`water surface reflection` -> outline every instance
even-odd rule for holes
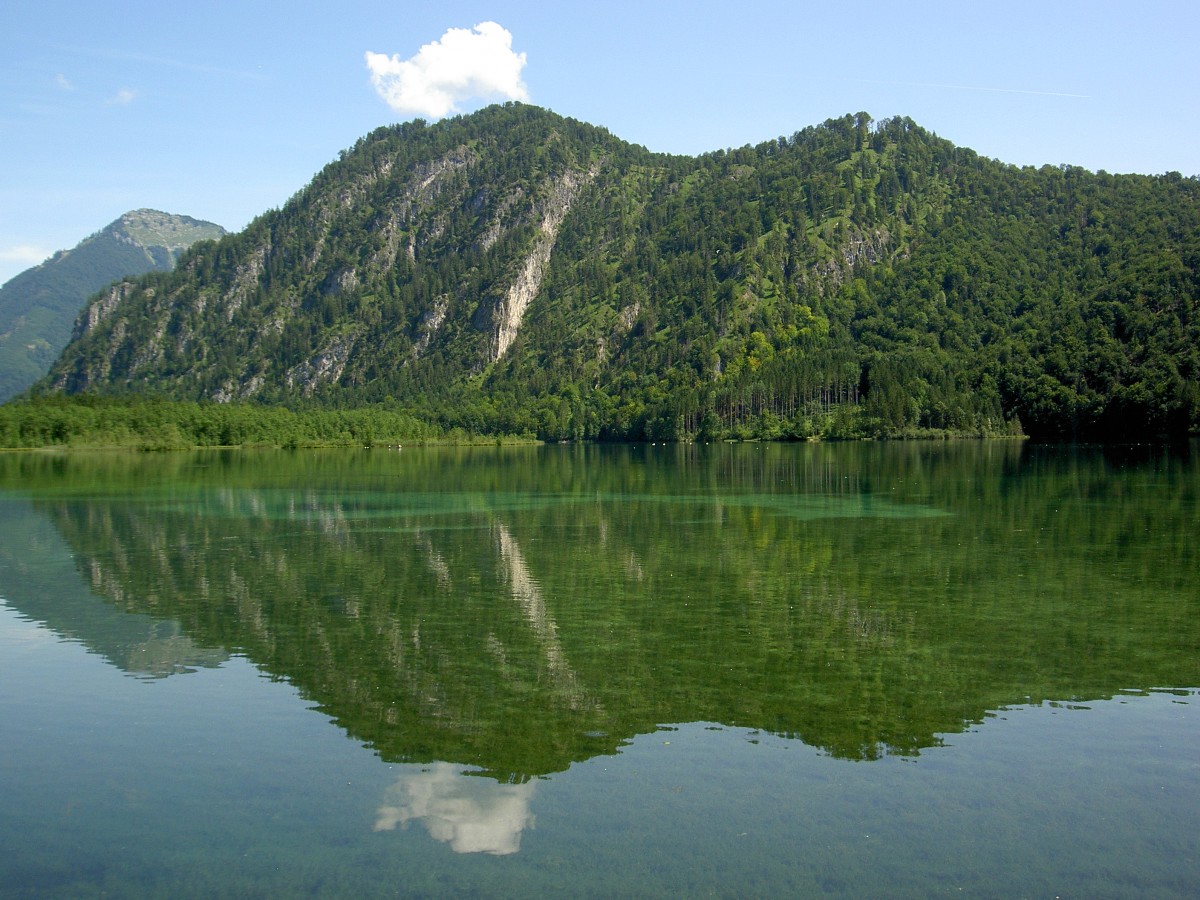
[[[519,850],[522,831],[534,826],[535,818],[530,809],[537,781],[506,785],[485,777],[472,777],[472,773],[450,763],[438,763],[405,771],[391,787],[377,811],[374,831],[392,830],[414,821],[419,822],[435,840],[446,843],[457,853],[513,854]]]
[[[297,686],[340,726],[389,761],[468,765],[508,785],[610,752],[664,722],[708,721],[798,738],[838,758],[865,759],[917,754],[1011,704],[1108,698],[1125,689],[1200,683],[1196,461],[1189,455],[1135,459],[1001,443],[889,447],[541,448],[413,453],[183,454],[166,457],[9,457],[2,460],[0,484],[21,489],[22,528],[51,535],[34,554],[69,548],[70,566],[113,621],[167,623],[172,632],[156,643],[183,668],[236,653]],[[100,648],[100,632],[64,620],[84,607],[42,603],[37,590],[14,583],[10,605]]]
[[[910,896],[957,893],[1195,896],[1200,807],[1195,690],[1200,684],[1200,475],[1194,455],[1144,449],[1123,454],[997,444],[811,447],[560,448],[416,452],[0,456],[0,710],[6,740],[0,881],[22,895],[306,895],[468,895],[663,894]]]

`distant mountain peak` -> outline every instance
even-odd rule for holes
[[[171,214],[152,209],[142,208],[125,213],[104,230],[121,231],[140,245],[146,247],[162,246],[172,251],[182,250],[203,239],[218,239],[226,233],[225,229],[218,225],[186,216]]]
[[[169,271],[183,252],[198,241],[219,239],[228,232],[214,223],[150,209],[138,209],[127,212],[71,249],[61,250],[41,264],[17,274],[0,288],[0,403],[21,392],[43,375],[69,339],[75,319],[90,296],[115,281],[154,271]]]

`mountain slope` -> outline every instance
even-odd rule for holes
[[[219,238],[226,233],[220,226],[186,217],[144,209],[128,212],[70,250],[61,251],[43,263],[14,276],[0,288],[0,403],[27,388],[43,375],[70,339],[73,321],[93,293],[116,280],[155,270],[169,270],[183,251],[198,240]]]
[[[1195,429],[1200,422],[1200,319],[1197,308],[1200,255],[1200,185],[1195,178],[1115,176],[1068,167],[1015,168],[956,147],[903,118],[876,122],[860,112],[761,145],[689,158],[650,154],[601,130],[536,108],[511,104],[429,126],[419,122],[378,129],[332,163],[286,205],[257,219],[244,232],[186,254],[176,271],[117,286],[93,300],[42,389],[66,392],[141,392],[178,398],[350,404],[397,402],[456,426],[535,432],[550,439],[899,434],[923,429],[1098,436]]]

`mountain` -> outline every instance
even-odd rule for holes
[[[73,322],[92,294],[116,280],[155,270],[170,270],[181,253],[198,240],[219,238],[227,232],[219,226],[187,217],[143,209],[129,212],[72,249],[61,251],[40,265],[18,274],[0,287],[0,403],[21,392],[43,375],[70,339]]]
[[[692,157],[656,155],[597,128],[530,106],[509,104],[429,125],[419,121],[377,129],[331,163],[281,209],[265,213],[240,233],[191,249],[173,272],[124,282],[93,298],[40,391],[340,405],[397,404],[448,425],[566,438],[647,439],[901,435],[939,431],[1109,438],[1195,431],[1200,425],[1200,184],[1196,177],[1115,175],[1066,166],[1019,169],[955,146],[902,117],[876,122],[861,112],[758,145]]]

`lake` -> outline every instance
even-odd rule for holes
[[[979,896],[1194,897],[1200,894],[1200,446],[1107,448],[1038,447],[1015,441],[820,445],[606,446],[0,455],[0,897],[426,896]]]

